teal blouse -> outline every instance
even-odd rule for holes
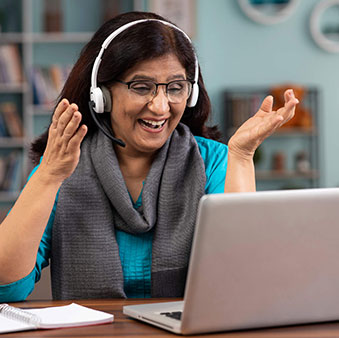
[[[119,253],[122,265],[124,281],[124,287],[127,297],[132,298],[145,298],[150,297],[151,283],[151,272],[153,231],[142,234],[134,235],[122,231],[116,230],[116,237],[119,248]],[[33,291],[35,283],[39,281],[42,269],[48,265],[50,256],[52,228],[58,199],[57,195],[52,211],[38,250],[35,267],[29,275],[15,282],[4,285],[0,285],[0,302],[12,302],[24,300]],[[226,174],[228,149],[226,145],[206,138],[195,136],[205,165],[206,179],[205,194],[224,193],[224,187]],[[136,209],[142,204],[141,193],[138,199],[133,205]],[[28,181],[38,167],[33,169],[28,179]]]

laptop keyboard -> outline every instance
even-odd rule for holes
[[[176,311],[172,312],[165,312],[159,313],[162,315],[172,318],[179,320],[181,320],[182,311]]]

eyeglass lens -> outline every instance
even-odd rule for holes
[[[166,86],[165,92],[170,103],[180,103],[188,98],[191,93],[192,88],[192,84],[187,80],[179,80],[177,81],[173,81],[166,84],[160,83],[159,84],[152,81],[134,81],[129,83],[129,87],[130,91],[140,97],[144,97],[144,99],[151,100],[157,95],[159,86]]]

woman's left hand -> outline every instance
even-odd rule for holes
[[[292,88],[285,91],[284,96],[285,102],[284,107],[282,107],[276,111],[272,111],[273,103],[273,96],[267,96],[263,101],[260,108],[257,113],[242,124],[228,142],[229,151],[241,158],[246,159],[252,159],[255,151],[260,144],[278,128],[294,116],[296,106],[299,102],[297,98],[295,98]]]

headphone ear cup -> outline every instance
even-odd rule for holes
[[[104,111],[104,102],[102,90],[98,87],[96,87],[92,89],[90,93],[90,99],[93,104],[94,104],[93,109],[96,113],[103,113]]]
[[[112,98],[110,90],[106,87],[105,86],[101,86],[100,88],[103,94],[104,108],[104,112],[111,112],[112,108]]]
[[[190,107],[194,107],[196,104],[198,99],[199,93],[199,87],[197,83],[194,83],[193,86],[191,94],[187,102],[187,106]]]

